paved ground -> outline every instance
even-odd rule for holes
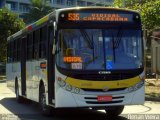
[[[37,104],[33,103],[19,104],[16,102],[15,95],[11,90],[6,87],[6,83],[4,82],[0,82],[0,120],[43,120],[54,120],[90,120],[105,120],[109,118],[106,118],[105,113],[104,111],[94,111],[83,109],[68,109],[60,110],[56,112],[56,118],[55,116],[49,117],[45,117],[39,112]],[[136,114],[150,114],[159,114],[159,119],[157,115],[157,119],[159,120],[160,119],[160,102],[156,102],[146,101],[144,105],[138,105],[130,106],[126,106],[123,112],[124,115],[125,113],[125,116],[121,115],[121,116],[115,119],[116,120],[125,120],[132,119],[132,116],[128,116],[129,113],[129,115]]]

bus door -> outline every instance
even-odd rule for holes
[[[53,42],[54,38],[54,30],[53,25],[52,25],[48,27],[48,47],[46,48],[48,48],[47,52],[48,50],[47,54],[48,52],[47,57],[47,64],[48,62],[47,66],[48,70],[47,69],[48,73],[47,71],[48,75],[48,100],[49,104],[53,104],[54,106],[54,102],[52,100],[56,99],[55,98],[55,89],[54,91],[55,87],[54,89],[55,75],[55,57],[52,53]]]
[[[26,37],[23,37],[21,41],[21,56],[20,54],[21,58],[21,89],[22,93],[21,91],[22,95],[22,96],[26,96]]]

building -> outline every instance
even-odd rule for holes
[[[50,2],[51,7],[58,9],[59,8],[73,7],[76,6],[112,6],[114,0],[48,0],[48,2]],[[7,7],[14,12],[18,13],[20,17],[23,17],[23,14],[29,12],[30,8],[30,0],[0,0],[0,8],[4,7],[5,6]]]
[[[30,7],[30,0],[1,0],[0,3],[0,8],[5,7],[6,7],[10,10],[14,12],[19,14],[20,17],[25,13],[29,12],[30,8],[29,5]]]

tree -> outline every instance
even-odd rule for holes
[[[25,14],[24,17],[24,19],[26,23],[30,23],[34,22],[48,14],[53,11],[53,8],[49,6],[49,2],[50,4],[49,0],[30,0],[31,3],[30,12]]]
[[[7,47],[6,48],[7,44],[7,37],[8,37],[21,29],[25,26],[25,25],[22,19],[19,19],[17,14],[13,13],[6,8],[2,8],[4,9],[0,9],[0,62],[4,62],[6,61]]]
[[[140,12],[142,20],[143,25],[145,28],[146,29],[150,32],[155,29],[158,28],[160,28],[160,17],[159,15],[160,11],[159,7],[160,9],[160,0],[155,0],[157,1],[153,0],[125,0],[125,7],[130,9],[137,10]],[[119,7],[123,7],[123,4],[122,4],[124,0],[115,0],[114,2],[114,6]]]
[[[153,0],[114,0],[114,6],[116,7],[120,7],[120,8],[124,7],[131,8],[137,4],[138,4],[142,5],[151,1],[155,1]]]
[[[160,0],[155,0],[157,1],[153,1],[145,3],[142,7],[141,12],[143,24],[145,25],[145,28],[151,31],[155,29],[160,27],[160,17],[159,15],[160,11],[159,7],[160,9]]]

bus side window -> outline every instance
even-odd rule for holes
[[[33,58],[33,53],[32,55],[33,47],[33,37],[31,32],[29,35],[28,33],[27,40],[27,60],[29,60]]]
[[[11,62],[11,42],[8,42],[7,47],[7,61],[8,63]]]
[[[14,46],[13,41],[11,41],[10,44],[11,49],[10,54],[11,52],[10,62],[13,62],[13,52],[14,48],[13,44]]]
[[[20,61],[20,45],[19,45],[21,41],[19,40],[21,39],[17,39],[17,61]]]
[[[33,32],[33,44],[34,48],[33,46],[34,51],[33,49],[33,53],[34,57],[33,55],[34,59],[38,59],[39,57],[39,47],[40,33],[40,29],[39,29]]]
[[[40,48],[39,53],[39,57],[42,58],[46,58],[46,50],[47,46],[46,48],[47,38],[47,26],[45,26],[41,28],[40,31],[40,37],[39,50]]]
[[[17,42],[18,39],[14,40],[14,61],[17,62],[18,61],[17,58],[17,44],[18,40]]]
[[[14,40],[13,43],[13,62],[17,61],[16,60],[16,40]]]

